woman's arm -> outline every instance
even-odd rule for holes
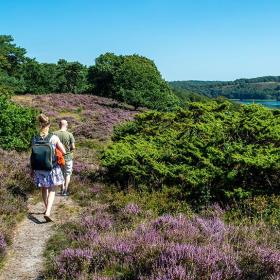
[[[59,150],[64,154],[66,154],[66,151],[64,146],[58,138],[58,141],[56,145]]]

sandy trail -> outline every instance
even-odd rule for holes
[[[40,202],[35,205],[29,204],[29,213],[25,219],[18,225],[13,241],[13,243],[10,249],[3,269],[0,273],[0,280],[34,279],[45,279],[40,276],[43,270],[43,264],[44,260],[43,255],[44,250],[47,240],[53,235],[55,228],[55,224],[61,223],[62,219],[61,210],[66,206],[73,203],[71,199],[57,196],[54,202],[52,213],[52,217],[55,221],[51,223],[46,223],[42,213],[44,210],[44,206],[42,202]]]

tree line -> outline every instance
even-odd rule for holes
[[[175,90],[180,90],[193,91],[211,98],[215,98],[219,96],[223,96],[227,98],[234,99],[280,99],[280,76],[264,76],[266,77],[261,77],[249,79],[238,79],[234,81],[178,81],[170,82],[171,87]]]
[[[16,45],[12,36],[8,35],[0,35],[0,93],[9,90],[17,94],[22,94],[29,93],[33,94],[56,93],[85,93],[98,95],[112,98],[132,105],[136,107],[145,107],[164,111],[171,110],[193,99],[200,99],[200,96],[192,93],[172,90],[170,86],[162,77],[154,62],[147,58],[136,54],[130,55],[116,55],[113,53],[106,53],[101,55],[95,60],[95,64],[91,66],[84,65],[77,61],[70,62],[60,58],[57,63],[40,63],[34,58],[28,57],[25,49]]]

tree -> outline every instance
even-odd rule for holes
[[[86,92],[88,88],[87,77],[87,67],[78,62],[67,62],[66,60],[60,59],[62,60],[59,60],[57,65],[58,69],[58,81],[59,79],[58,90],[60,92],[68,92],[77,93]]]
[[[91,86],[91,90],[93,94],[109,97],[116,98],[117,85],[115,79],[117,70],[123,62],[123,58],[112,53],[107,53],[99,56],[95,61],[95,65],[90,67],[88,73],[88,80]]]
[[[18,47],[14,44],[12,43],[14,39],[13,38],[12,36],[8,35],[0,35],[0,70],[1,70],[11,76],[19,77],[20,73],[20,68],[25,59],[26,50],[23,48]]]
[[[43,93],[44,91],[44,87],[46,82],[45,78],[45,74],[43,70],[41,65],[34,59],[27,59],[24,65],[23,66],[22,77],[24,81],[26,88],[26,92],[31,93]]]
[[[140,55],[118,56],[111,53],[107,53],[97,58],[94,66],[90,67],[88,79],[92,87],[92,92],[95,94],[114,98],[121,101],[124,101],[137,107],[141,106],[161,110],[169,110],[175,107],[179,104],[178,98],[174,95],[169,86],[162,78],[161,75],[153,61]]]
[[[32,136],[34,136],[36,132],[36,117],[37,113],[34,109],[21,106],[14,103],[9,99],[9,95],[11,94],[10,90],[0,86],[0,147],[4,149],[14,149],[19,151],[22,150],[27,150],[30,146]]]

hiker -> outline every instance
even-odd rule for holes
[[[45,114],[40,114],[39,116],[40,132],[38,136],[33,137],[32,144],[31,165],[35,183],[37,187],[41,188],[42,192],[42,196],[46,209],[44,213],[44,217],[47,222],[52,222],[50,215],[55,196],[55,187],[64,183],[64,179],[63,174],[61,168],[57,162],[55,154],[57,149],[60,153],[65,154],[66,152],[64,147],[60,140],[55,134],[49,133],[50,123],[49,119]]]
[[[73,151],[75,148],[75,140],[73,134],[68,131],[68,123],[65,119],[61,120],[59,124],[60,130],[54,132],[54,134],[58,136],[62,144],[64,145],[66,152],[64,156],[65,161],[65,165],[62,168],[63,173],[64,177],[64,184],[62,186],[61,195],[65,196],[69,195],[68,188],[69,188],[70,178],[72,174],[73,168]]]

